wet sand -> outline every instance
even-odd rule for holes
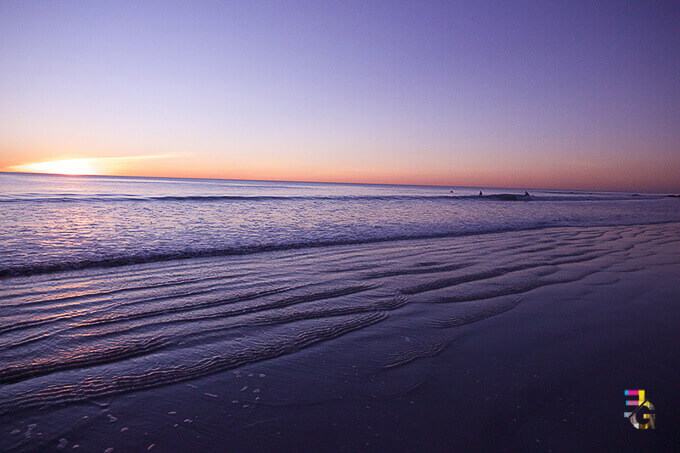
[[[677,382],[680,369],[680,278],[680,223],[621,227],[565,228],[289,252],[239,258],[194,260],[170,269],[155,265],[129,275],[75,272],[44,280],[20,278],[8,280],[2,291],[3,311],[15,323],[3,325],[3,382],[0,391],[0,440],[4,450],[28,451],[40,449],[94,451],[188,451],[195,450],[254,451],[492,450],[519,451],[673,451],[677,446],[680,399]],[[257,283],[261,294],[248,298],[219,293],[219,299],[198,299],[199,287],[192,287],[192,298],[178,299],[178,288],[158,284],[187,281],[189,275],[225,279],[220,270],[247,275],[242,284]],[[656,430],[636,431],[625,418],[625,389],[644,389],[656,408]],[[315,282],[301,292],[276,293],[276,285],[293,288]],[[23,303],[32,303],[33,316],[21,318]],[[146,284],[138,293],[129,292],[134,280]]]

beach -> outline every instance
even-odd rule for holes
[[[680,2],[197,2],[175,1],[60,2],[0,0],[0,452],[184,453],[487,452],[680,452],[680,98]]]
[[[69,270],[4,277],[0,294],[3,322],[0,332],[3,366],[0,375],[0,436],[4,451],[20,451],[81,447],[84,451],[203,450],[219,445],[226,451],[277,451],[472,450],[531,451],[673,449],[680,396],[677,391],[678,349],[680,238],[680,222],[651,224],[538,228],[492,233],[321,246]],[[656,430],[635,430],[626,418],[625,389],[644,389],[657,410]]]

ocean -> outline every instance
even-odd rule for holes
[[[450,416],[452,408],[465,407],[481,421],[516,405],[529,386],[553,408],[560,424],[575,414],[580,433],[603,426],[614,434],[620,417],[603,422],[590,406],[579,408],[583,390],[622,393],[623,381],[654,366],[674,370],[678,364],[658,361],[639,367],[640,354],[653,355],[658,337],[667,338],[672,320],[678,319],[672,276],[680,263],[680,200],[662,195],[527,189],[509,189],[11,174],[3,172],[0,177],[0,435],[3,449],[23,451],[78,445],[88,451],[158,449],[175,452],[228,444],[241,451],[282,448],[295,441],[301,450],[330,449],[415,448],[422,437],[445,449],[453,433],[468,449],[483,446],[483,435],[466,425],[464,415]],[[592,370],[602,361],[602,348],[632,326],[652,312],[648,303],[667,314],[646,320],[647,330],[619,353],[606,383],[585,380],[570,394],[560,382],[562,372],[589,362]],[[673,402],[673,380],[659,370],[655,391]],[[624,327],[602,340],[615,319]],[[530,411],[512,416],[533,423]],[[597,325],[594,340],[585,341],[591,325]],[[538,378],[555,373],[550,385]]]
[[[524,189],[507,189],[251,181],[105,177],[82,177],[1,173],[0,178],[0,207],[2,214],[0,225],[0,277],[38,274],[71,269],[100,268],[206,256],[221,256],[345,244],[358,244],[420,238],[448,237],[559,226],[607,226],[680,221],[677,200],[649,194],[531,190],[530,199],[507,200],[502,194],[523,195]]]

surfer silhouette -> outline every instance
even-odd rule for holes
[[[525,192],[524,196],[527,197],[528,197],[531,195],[527,192],[529,191],[525,191]]]
[[[482,191],[480,191],[479,194],[479,196],[483,196]]]

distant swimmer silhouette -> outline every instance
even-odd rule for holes
[[[483,196],[483,194],[481,190],[479,193],[479,196]]]

